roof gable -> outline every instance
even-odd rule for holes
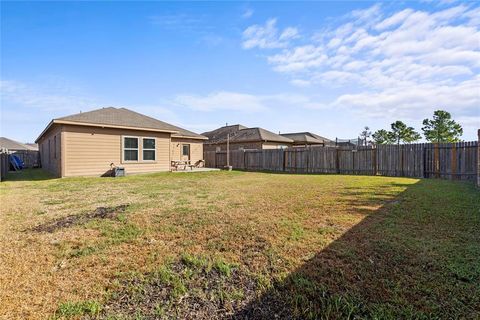
[[[42,133],[37,140],[42,136],[53,123],[71,123],[81,125],[88,125],[112,127],[116,127],[128,129],[144,129],[154,131],[169,132],[175,137],[186,137],[196,139],[207,139],[206,137],[173,125],[139,113],[125,108],[120,108],[109,107],[105,108],[89,111],[54,119],[47,128]]]

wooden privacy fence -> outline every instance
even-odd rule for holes
[[[9,165],[8,154],[3,152],[0,152],[0,181],[3,181],[5,178],[8,171]]]
[[[39,151],[29,150],[19,150],[21,151],[17,151],[13,152],[13,154],[20,158],[23,161],[26,168],[33,168],[40,167],[40,156]]]
[[[345,149],[333,147],[319,147],[257,150],[235,150],[230,152],[230,164],[235,169],[251,171],[264,171],[298,173],[329,173],[375,175],[426,178],[442,178],[475,181],[477,176],[478,157],[477,150],[478,142],[466,142],[438,144],[424,143],[418,144],[363,146],[353,149]],[[227,165],[226,151],[207,151],[204,155],[206,166],[220,168]]]

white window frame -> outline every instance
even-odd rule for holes
[[[141,143],[142,151],[141,153],[142,157],[142,161],[145,162],[156,162],[157,160],[157,142],[155,137],[141,137],[141,139],[142,145]],[[153,149],[144,149],[143,140],[146,139],[150,139],[154,140],[155,148]],[[144,153],[143,155],[144,150],[151,151],[153,150],[154,152],[154,160],[145,160],[144,157]]]
[[[122,155],[122,162],[125,163],[135,163],[140,162],[140,137],[136,136],[122,136],[122,151],[121,149]],[[125,150],[136,150],[137,152],[137,160],[125,160]],[[137,139],[137,148],[125,148],[125,138],[132,138]]]

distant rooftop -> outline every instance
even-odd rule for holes
[[[14,150],[38,150],[38,147],[36,147],[36,144],[27,144],[21,143],[11,139],[4,137],[0,137],[0,149],[5,148],[5,149]]]
[[[295,133],[283,133],[280,135],[294,140],[295,143],[304,144],[327,144],[335,142],[329,139],[310,132],[297,132]]]
[[[260,141],[272,142],[293,143],[292,139],[279,135],[265,129],[257,127],[251,128],[238,124],[235,125],[225,126],[209,132],[202,133],[202,135],[207,136],[209,139],[208,143],[222,143],[226,142],[228,133],[230,136],[230,141],[233,142]]]

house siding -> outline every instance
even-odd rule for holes
[[[110,168],[111,163],[125,168],[127,174],[152,172],[161,171],[167,171],[170,169],[171,143],[170,133],[163,133],[157,132],[107,128],[89,127],[70,125],[64,125],[63,134],[63,154],[64,152],[63,176],[85,176],[92,175],[99,176],[105,174]],[[147,137],[152,137],[156,138],[156,160],[153,162],[126,162],[122,161],[122,136]],[[141,160],[142,148],[142,144],[140,139],[139,144],[139,156]]]
[[[262,144],[262,149],[278,149],[286,147],[290,147],[292,145],[289,143],[278,143],[266,142]]]
[[[62,126],[57,125],[50,128],[38,142],[40,157],[42,168],[57,177],[61,176],[62,151],[61,145],[62,143]]]
[[[248,149],[262,149],[262,142],[235,142],[229,144],[229,149],[233,151],[233,150]],[[227,149],[227,144],[225,143],[221,143],[217,144],[208,144],[204,145],[204,150],[207,151],[217,151],[217,150],[217,148],[221,148],[218,151],[226,151]]]
[[[283,146],[291,146],[291,144],[287,143],[267,142],[263,142],[260,141],[256,142],[238,142],[230,143],[229,150],[251,149],[255,150],[266,149],[277,149]],[[204,151],[217,151],[217,146],[221,149],[218,151],[226,151],[227,147],[226,148],[226,143],[222,143],[218,144],[204,144]]]
[[[190,158],[192,164],[199,160],[203,160],[203,141],[201,140],[183,138],[171,137],[171,160],[182,160],[182,144],[190,144]]]

